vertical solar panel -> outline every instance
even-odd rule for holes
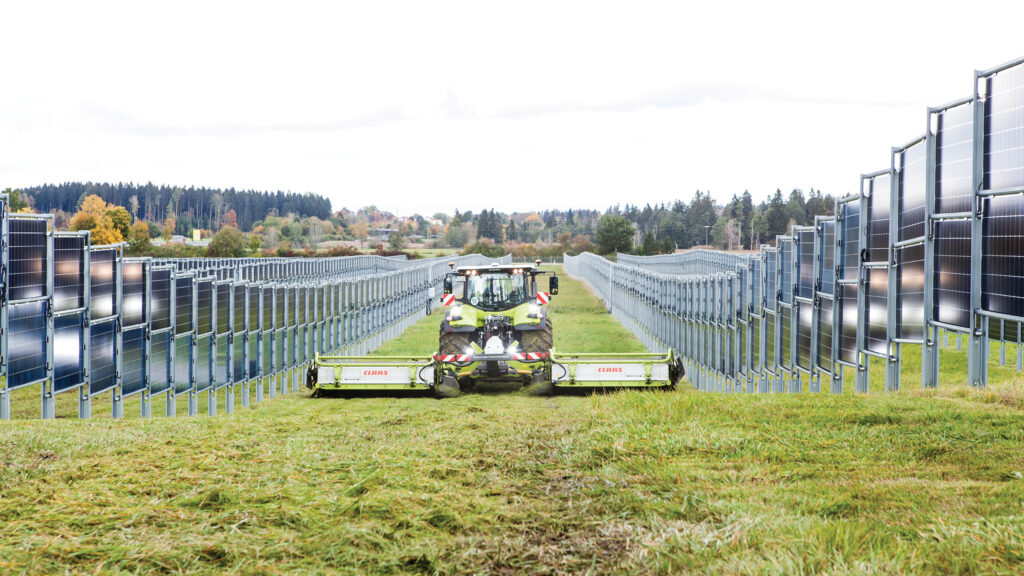
[[[777,282],[778,273],[777,260],[777,252],[773,250],[765,252],[765,305],[770,310],[775,310],[778,293]]]
[[[985,125],[984,150],[984,162],[985,166],[984,189],[1003,189],[1024,187],[1024,65],[1018,65],[997,73],[987,78],[986,98],[984,103]]]
[[[783,368],[789,369],[793,364],[791,345],[791,341],[793,318],[793,312],[791,308],[787,307],[780,308],[779,319],[781,323],[781,342],[779,343],[780,349],[780,363]]]
[[[248,339],[248,374],[250,379],[259,377],[261,373],[260,371],[261,367],[259,355],[260,349],[260,344],[258,335],[252,333]]]
[[[122,348],[123,352],[122,367],[122,396],[128,396],[140,392],[145,389],[146,383],[147,363],[145,353],[146,327],[137,328],[124,330],[122,334]]]
[[[115,330],[115,321],[104,322],[92,324],[90,328],[89,346],[90,363],[89,386],[91,395],[96,395],[112,388],[116,385]]]
[[[247,300],[246,295],[246,284],[233,285],[234,295],[234,304],[233,331],[237,333],[246,331],[245,324],[247,315],[246,304]]]
[[[8,364],[7,387],[13,389],[41,380],[46,377],[46,302],[32,302],[20,304],[10,304],[8,314],[9,331],[8,340]]]
[[[277,354],[275,363],[277,370],[281,370],[287,368],[289,365],[288,339],[286,329],[278,332],[277,338],[278,340]]]
[[[273,344],[273,332],[266,332],[262,338],[262,369],[261,371],[263,375],[269,375],[274,373],[272,344]]]
[[[926,142],[921,141],[905,149],[900,155],[900,171],[898,175],[898,215],[899,241],[905,241],[925,236],[925,212],[927,167],[926,162]]]
[[[41,219],[13,218],[9,218],[9,233],[10,243],[8,255],[9,259],[8,280],[9,299],[13,301],[35,298],[46,296],[46,268],[48,264],[47,245],[48,221]]]
[[[798,302],[796,305],[797,323],[797,342],[798,350],[797,365],[804,370],[811,370],[811,333],[813,326],[813,304],[806,302]]]
[[[917,244],[897,249],[897,338],[923,340],[924,336],[924,294],[925,284],[924,261],[924,244]]]
[[[817,325],[818,336],[817,365],[822,368],[830,372],[833,370],[832,358],[833,334],[833,315],[834,303],[832,299],[822,298],[819,303],[818,326]]]
[[[747,329],[748,329],[746,325],[741,325],[738,331],[739,342],[738,355],[738,368],[741,373],[745,374],[747,373],[746,364],[746,355]]]
[[[970,211],[973,185],[973,106],[969,103],[945,110],[937,114],[935,176],[936,213],[953,213]]]
[[[860,252],[859,230],[860,222],[860,209],[858,203],[848,202],[841,205],[840,209],[843,216],[841,230],[842,234],[841,239],[841,274],[837,280],[857,280],[859,272]]]
[[[182,334],[194,330],[193,315],[193,278],[189,276],[175,278],[175,330],[177,334]]]
[[[777,316],[776,314],[769,314],[765,316],[765,361],[767,369],[774,373],[776,369],[778,354],[778,339],[775,332]]]
[[[985,198],[984,203],[982,225],[982,306],[985,310],[1024,318],[1024,229],[1021,225],[1024,220],[1024,196],[1013,195]]]
[[[943,220],[934,222],[934,303],[933,316],[937,321],[956,326],[967,328],[970,322],[971,258],[971,222],[967,220]]]
[[[866,271],[867,276],[865,305],[867,318],[867,329],[865,349],[880,354],[887,354],[887,310],[888,288],[888,268],[871,268]]]
[[[54,392],[59,393],[78,386],[84,382],[83,363],[83,312],[54,317]]]
[[[275,290],[276,311],[275,326],[278,330],[284,328],[287,322],[286,306],[285,304],[286,290],[279,285]]]
[[[841,332],[839,353],[837,357],[841,360],[853,365],[857,364],[858,291],[858,285],[853,284],[841,286],[841,293],[842,297],[839,311]]]
[[[213,319],[214,291],[212,280],[206,279],[198,281],[196,286],[198,307],[197,312],[197,330],[198,334],[208,334],[214,331]]]
[[[134,261],[122,263],[122,326],[134,326],[144,324],[146,320],[146,272],[147,264],[143,262]]]
[[[230,295],[231,285],[224,283],[216,284],[217,331],[218,334],[228,334],[231,330],[231,322]]]
[[[883,174],[870,179],[868,184],[871,191],[867,201],[868,221],[867,225],[868,239],[868,262],[887,262],[889,247],[889,223],[891,203],[890,198],[890,184],[891,180],[889,174]]]
[[[174,364],[175,376],[175,386],[174,393],[176,396],[184,393],[188,391],[192,388],[192,342],[191,337],[176,338],[174,342],[175,350],[175,360]]]
[[[212,360],[212,356],[213,336],[202,336],[197,339],[196,352],[196,383],[197,391],[201,392],[208,389],[213,386],[212,371],[213,371]]]
[[[155,331],[165,329],[170,327],[170,318],[171,304],[170,300],[171,288],[171,271],[167,269],[155,269],[152,271],[151,304],[152,308],[151,329]]]
[[[759,315],[762,313],[762,289],[761,262],[758,258],[752,261],[751,276],[751,303],[752,314]]]
[[[151,340],[150,372],[151,371],[150,388],[152,395],[166,391],[169,387],[171,338],[170,332],[161,332],[152,335]]]
[[[85,238],[81,236],[54,236],[54,311],[59,312],[84,308],[84,260]]]
[[[216,337],[217,351],[215,373],[216,386],[219,388],[225,386],[230,383],[228,374],[230,366],[229,363],[229,355],[230,347],[227,335],[220,335]]]
[[[779,253],[780,283],[781,299],[782,303],[791,304],[793,300],[793,273],[792,269],[794,256],[793,251],[794,249],[792,239],[780,239],[778,243]]]
[[[233,381],[237,384],[245,381],[246,377],[245,373],[246,367],[245,348],[245,340],[244,336],[235,336],[233,344],[232,354],[233,374]]]
[[[90,318],[94,320],[114,316],[116,309],[116,289],[115,269],[116,253],[112,250],[91,251],[89,272],[90,284]]]
[[[751,343],[751,365],[754,369],[755,373],[758,370],[760,361],[760,329],[762,320],[756,317],[752,320]]]
[[[249,285],[247,292],[248,302],[248,313],[249,319],[248,330],[251,332],[258,332],[261,328],[261,311],[259,293],[260,288],[256,285]]]
[[[809,299],[813,297],[814,251],[814,243],[815,235],[813,230],[805,230],[797,233],[798,243],[798,267],[799,273],[797,287],[799,297]]]
[[[825,294],[834,294],[835,290],[835,263],[834,259],[835,247],[834,240],[835,226],[835,222],[831,220],[826,220],[821,223],[821,231],[819,239],[819,249],[821,256],[819,267],[819,278],[820,280],[819,291]]]

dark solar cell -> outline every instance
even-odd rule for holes
[[[982,227],[982,309],[1017,317],[1024,317],[1024,227],[1020,226],[1024,218],[1024,195],[992,197],[984,200]]]
[[[196,385],[199,392],[206,390],[213,386],[212,371],[212,354],[213,336],[202,336],[197,339],[196,350]]]
[[[217,337],[217,353],[215,374],[217,387],[221,387],[230,383],[228,375],[229,365],[229,356],[230,348],[227,335],[221,335]]]
[[[262,338],[262,372],[264,375],[268,375],[274,372],[273,355],[272,347],[274,340],[272,332],[266,332]]]
[[[116,384],[115,330],[116,322],[112,321],[93,323],[90,327],[90,360],[91,364],[89,377],[90,383],[90,393],[94,395],[113,388]]]
[[[890,196],[891,192],[890,185],[891,179],[887,173],[873,178],[866,185],[870,186],[871,193],[867,201],[869,218],[868,227],[868,262],[888,262],[889,243]]]
[[[146,303],[145,299],[146,269],[148,265],[142,262],[127,262],[122,264],[122,323],[124,327],[146,324]]]
[[[180,277],[175,279],[175,334],[183,334],[192,331],[194,327],[193,294],[194,286],[194,279],[190,276]]]
[[[245,353],[246,349],[244,336],[236,335],[234,341],[232,352],[233,374],[233,379],[234,383],[240,383],[246,380],[245,372],[246,366],[246,360]]]
[[[818,339],[817,362],[818,366],[830,372],[833,370],[832,358],[833,324],[833,315],[834,303],[832,299],[822,298],[819,304],[818,327]]]
[[[9,304],[8,312],[9,316],[7,387],[13,389],[41,380],[46,377],[46,302],[33,302],[21,304]]]
[[[1018,65],[1002,71],[987,79],[987,96],[985,100],[984,177],[984,188],[989,189],[1024,188],[1024,65]]]
[[[40,219],[13,218],[9,218],[9,233],[10,243],[8,256],[9,260],[8,280],[9,284],[9,299],[13,301],[42,297],[46,295],[47,238],[48,221]]]
[[[147,363],[145,355],[146,328],[136,328],[124,330],[122,336],[123,359],[122,364],[123,368],[122,375],[122,395],[127,396],[142,391],[145,387],[146,381]]]
[[[248,358],[249,379],[260,377],[260,369],[261,367],[259,355],[260,351],[260,344],[258,335],[254,334],[251,334],[248,340],[249,351]]]
[[[969,103],[943,111],[937,115],[936,146],[936,178],[935,189],[937,213],[950,213],[970,211],[973,181],[973,105]]]
[[[197,310],[197,332],[200,334],[208,334],[214,331],[213,321],[214,291],[212,280],[205,279],[197,282],[196,286],[198,307]]]
[[[246,307],[247,300],[246,296],[247,292],[245,283],[233,286],[234,296],[234,305],[233,330],[235,333],[244,332],[246,329],[247,312]]]
[[[153,269],[152,274],[151,300],[152,312],[151,327],[153,331],[165,329],[170,327],[170,315],[171,305],[170,301],[171,283],[171,272],[166,269]]]
[[[922,141],[909,147],[900,154],[900,169],[898,182],[900,206],[899,205],[899,241],[908,240],[925,236],[925,204],[927,167],[926,162],[926,143]]]
[[[225,334],[231,332],[231,325],[232,321],[230,303],[231,286],[225,283],[216,285],[217,326],[217,334]]]
[[[77,386],[83,383],[84,377],[82,365],[84,360],[82,335],[83,331],[83,312],[55,317],[54,322],[54,393],[61,392]]]
[[[859,274],[858,270],[860,259],[859,227],[860,223],[859,205],[855,202],[848,202],[841,205],[840,209],[843,215],[841,231],[842,253],[840,276],[839,280],[856,280]]]
[[[887,330],[888,268],[872,268],[867,270],[865,309],[867,320],[866,350],[872,351],[881,354],[887,354]]]
[[[98,250],[90,252],[90,267],[89,271],[90,283],[90,317],[94,320],[113,316],[116,311],[116,292],[115,265],[117,254],[112,250]]]
[[[936,320],[951,325],[967,328],[970,322],[971,252],[970,248],[971,222],[967,220],[943,220],[934,222],[934,306],[933,315]]]
[[[850,285],[843,285],[841,289],[842,299],[840,303],[840,319],[839,323],[841,327],[840,352],[836,357],[850,364],[857,365],[857,340],[858,306],[857,302],[858,294],[858,285],[852,284]]]
[[[151,349],[150,368],[151,372],[150,387],[152,395],[166,391],[169,387],[170,348],[171,336],[169,331],[155,334],[151,336]]]
[[[924,290],[925,286],[924,261],[924,244],[918,244],[901,248],[897,252],[898,264],[896,271],[898,277],[897,290],[897,323],[897,338],[923,340],[924,336]]]
[[[799,273],[798,282],[798,297],[809,299],[813,297],[813,291],[814,285],[813,281],[814,267],[814,253],[815,235],[814,230],[806,230],[797,233],[799,245],[798,260],[798,269]]]
[[[54,241],[54,308],[55,312],[84,308],[84,254],[85,238],[80,236],[55,236]]]
[[[249,321],[248,330],[255,333],[261,329],[261,323],[260,288],[255,285],[249,285],[248,292],[249,303],[248,307]]]
[[[174,393],[176,396],[184,393],[191,389],[192,385],[191,381],[192,375],[192,340],[190,336],[176,338],[174,342],[175,350],[175,360],[174,364],[175,374],[175,389]]]

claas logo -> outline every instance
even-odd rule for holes
[[[385,376],[390,373],[386,370],[376,370],[363,370],[363,376]]]
[[[600,373],[622,373],[624,368],[619,367],[599,367],[597,371]]]

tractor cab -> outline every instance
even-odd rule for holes
[[[549,272],[539,270],[536,266],[527,264],[494,264],[487,266],[460,267],[447,274],[444,279],[444,295],[441,300],[448,306],[457,302],[488,312],[497,312],[510,310],[527,303],[538,304],[546,304],[551,296],[558,293],[558,277],[553,275],[549,278],[547,291],[538,291],[537,276],[548,274]]]

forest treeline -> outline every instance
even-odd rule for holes
[[[68,182],[60,184],[48,184],[20,189],[23,197],[37,212],[52,213],[63,212],[76,213],[85,197],[94,194],[111,204],[125,207],[135,219],[161,223],[169,217],[175,219],[178,234],[187,234],[193,229],[218,229],[228,211],[233,210],[237,216],[237,226],[244,231],[250,231],[254,223],[268,216],[293,214],[301,218],[312,217],[327,219],[331,217],[331,203],[327,198],[310,193],[273,192],[195,187],[158,186],[153,184]]]

